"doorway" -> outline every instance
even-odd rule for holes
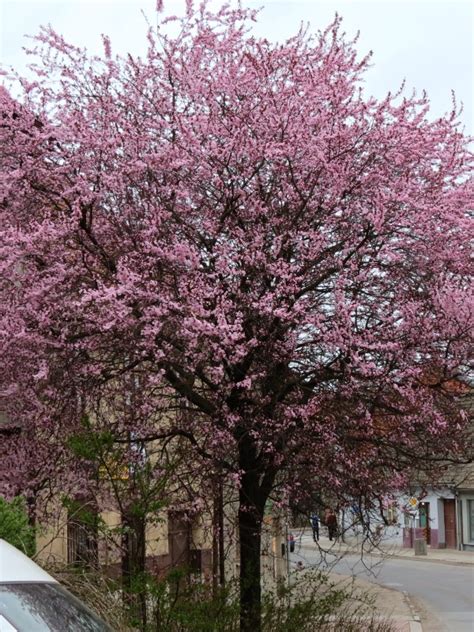
[[[427,544],[429,545],[431,542],[430,516],[430,506],[429,502],[419,502],[419,525],[424,531],[424,536]]]
[[[169,549],[171,560],[171,566],[174,567],[188,568],[190,561],[191,527],[185,514],[181,512],[170,512],[168,516],[168,527]]]
[[[443,499],[444,513],[445,537],[446,548],[454,549],[457,547],[456,536],[456,524],[455,499]]]

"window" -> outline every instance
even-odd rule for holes
[[[97,563],[98,549],[98,543],[97,539],[98,531],[98,515],[93,503],[86,503],[72,502],[69,509],[67,528],[67,560],[69,564],[83,564],[87,566],[93,566]]]
[[[11,584],[0,584],[0,631],[7,632],[58,632],[74,631],[89,632],[112,632],[111,628],[102,621],[82,603],[57,583],[13,583]],[[8,624],[3,623],[7,620]]]
[[[471,542],[474,541],[474,499],[473,501],[472,499],[467,501],[468,507],[468,529],[469,539]]]
[[[395,504],[390,504],[385,510],[385,517],[386,519],[389,524],[396,524],[398,521],[397,505]]]
[[[419,528],[429,528],[430,524],[429,511],[429,502],[419,502]]]

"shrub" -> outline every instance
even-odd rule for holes
[[[96,572],[64,568],[60,569],[48,569],[70,590],[106,620],[115,632],[239,632],[239,620],[238,584],[233,582],[213,593],[211,585],[191,581],[186,571],[172,570],[166,579],[158,579],[146,573],[132,583],[132,592],[146,596],[147,612],[146,624],[130,618],[121,596],[119,585]],[[304,573],[291,587],[279,586],[277,591],[265,593],[262,603],[262,632],[362,632],[393,632],[391,621],[373,616],[373,603],[366,595],[337,587],[323,572]]]
[[[15,497],[10,502],[0,497],[0,537],[8,542],[29,556],[33,556],[35,552],[35,529],[29,522],[25,499],[21,497]]]

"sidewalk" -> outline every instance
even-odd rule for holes
[[[393,626],[393,632],[423,632],[423,628],[415,607],[408,594],[394,588],[377,584],[361,578],[338,573],[330,569],[335,561],[339,558],[349,554],[361,555],[361,546],[356,542],[347,543],[332,542],[322,533],[318,545],[324,562],[322,566],[329,570],[328,575],[331,581],[342,587],[351,586],[355,591],[354,595],[363,594],[373,601],[374,616],[383,620],[389,620]],[[295,537],[295,554],[304,556],[303,551],[315,550],[316,545],[313,541],[311,533],[301,531],[296,529],[291,531]],[[387,553],[381,550],[373,551],[364,549],[363,556],[375,555],[388,557]]]
[[[393,626],[393,632],[422,632],[423,628],[410,603],[408,595],[395,589],[381,586],[365,580],[341,575],[334,573],[330,573],[331,580],[338,582],[343,586],[345,584],[351,584],[358,590],[374,600],[373,605],[374,610],[381,619],[389,620]]]
[[[344,542],[332,542],[326,537],[322,535],[318,543],[321,551],[329,555],[359,554],[401,559],[409,559],[424,562],[434,562],[447,564],[470,565],[474,565],[474,552],[449,549],[433,549],[428,546],[426,556],[415,556],[413,548],[404,548],[398,545],[388,542],[381,541],[379,545],[376,546],[367,541],[362,542],[357,540],[357,538],[346,537]],[[293,530],[296,544],[306,548],[314,549],[315,544],[310,533],[297,530]]]
[[[437,562],[449,564],[470,565],[474,565],[474,552],[454,550],[455,549],[433,549],[427,546],[427,556],[415,556],[413,548],[405,548],[393,545],[385,545],[381,544],[382,554],[390,557],[415,559],[416,561],[433,562]]]
[[[382,586],[358,577],[344,575],[334,572],[328,572],[327,576],[332,585],[341,589],[348,589],[352,596],[352,604],[349,609],[357,610],[362,603],[371,603],[372,614],[362,615],[361,622],[366,615],[368,621],[373,619],[391,623],[393,632],[423,632],[422,626],[408,595],[393,588]],[[297,573],[300,578],[304,577],[304,570],[303,574]]]

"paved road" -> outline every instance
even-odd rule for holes
[[[405,591],[422,602],[427,612],[432,612],[442,623],[441,628],[432,623],[424,629],[428,632],[442,630],[448,632],[474,632],[474,568],[469,566],[400,559],[383,559],[376,556],[360,558],[354,555],[347,555],[333,566],[334,557],[326,556],[326,560],[335,572],[345,575],[353,575],[401,591]],[[294,563],[302,559],[307,567],[315,565],[325,564],[318,550],[303,546],[294,555]]]

